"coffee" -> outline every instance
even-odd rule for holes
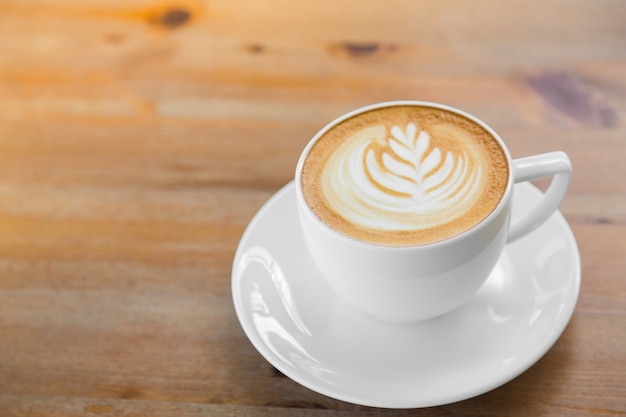
[[[464,232],[481,222],[497,207],[507,187],[509,175],[507,156],[496,138],[479,124],[457,113],[433,107],[414,105],[396,105],[370,110],[345,119],[324,132],[311,148],[302,166],[301,182],[304,199],[315,215],[332,229],[360,241],[391,246],[408,246],[439,242]]]

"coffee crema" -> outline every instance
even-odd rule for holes
[[[302,166],[301,182],[304,199],[315,215],[334,230],[361,241],[391,246],[408,246],[438,242],[450,238],[474,227],[490,214],[499,203],[507,187],[509,171],[506,155],[499,143],[488,131],[474,121],[455,113],[433,107],[414,105],[396,105],[371,110],[355,115],[333,126],[321,136],[311,148]]]

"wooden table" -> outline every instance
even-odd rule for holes
[[[626,415],[626,2],[615,0],[504,2],[489,0],[469,2],[397,0],[367,1],[92,0],[0,0],[0,416],[109,416],[406,415]],[[363,407],[324,397],[282,376],[250,345],[236,318],[230,293],[231,265],[241,234],[259,207],[293,176],[297,156],[312,135],[334,117],[365,104],[403,98],[437,101],[459,107],[484,119],[506,139],[515,157],[562,149],[570,155],[575,169],[572,185],[561,209],[575,233],[582,257],[582,291],[573,318],[558,342],[536,365],[511,382],[479,397],[437,408],[397,411]]]

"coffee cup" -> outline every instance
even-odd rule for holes
[[[468,301],[486,281],[507,244],[535,230],[557,210],[567,190],[571,175],[571,164],[565,152],[553,152],[512,160],[506,145],[497,133],[481,120],[465,112],[446,105],[419,101],[393,101],[366,106],[335,119],[316,134],[304,149],[297,164],[295,181],[300,225],[310,254],[321,275],[342,299],[364,313],[387,322],[402,323],[431,319],[446,314]],[[543,177],[553,177],[550,185],[537,206],[525,213],[515,213],[518,220],[510,224],[514,184]]]

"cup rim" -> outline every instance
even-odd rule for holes
[[[334,119],[328,123],[311,138],[301,153],[297,163],[295,177],[296,193],[298,205],[304,208],[307,215],[311,217],[319,226],[337,238],[353,245],[382,250],[400,251],[405,250],[414,250],[418,248],[434,248],[451,244],[474,234],[500,214],[509,201],[513,185],[513,161],[508,148],[502,139],[494,129],[477,117],[462,110],[451,106],[435,102],[416,100],[396,100],[376,103],[357,108]],[[490,213],[479,222],[463,232],[442,240],[419,244],[395,246],[363,241],[344,234],[332,228],[320,219],[307,204],[303,194],[301,176],[304,163],[315,143],[329,130],[341,122],[362,113],[377,109],[397,106],[411,106],[428,107],[451,112],[466,118],[484,128],[497,142],[505,155],[508,167],[507,185],[498,203]]]

